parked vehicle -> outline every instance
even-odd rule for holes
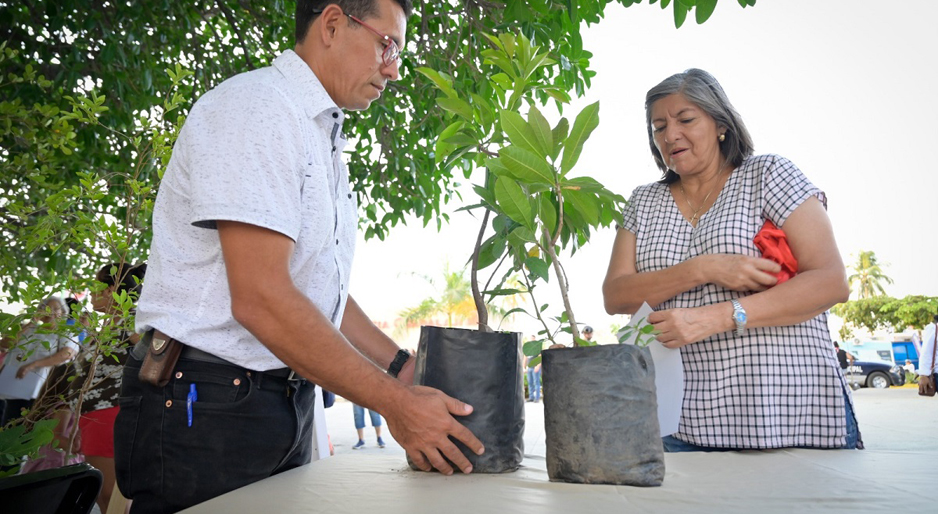
[[[905,378],[902,368],[891,362],[879,361],[863,361],[857,360],[845,370],[845,374],[849,383],[856,383],[863,387],[868,387],[882,389],[892,386],[902,386],[905,382]]]
[[[919,354],[913,342],[909,341],[894,342],[892,344],[894,361],[897,365],[901,366],[905,364],[906,360],[910,360],[917,370],[919,363]]]
[[[913,364],[917,369],[919,361],[918,350],[911,341],[861,341],[857,342],[841,342],[840,346],[859,360],[868,361],[883,361],[895,363],[900,366],[904,365],[907,359],[912,361]]]

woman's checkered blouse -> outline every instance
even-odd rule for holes
[[[681,348],[685,380],[683,409],[677,438],[696,445],[730,448],[763,448],[796,447],[838,448],[844,446],[846,433],[845,402],[846,383],[835,359],[827,323],[826,313],[797,325],[748,329],[742,337],[730,331]],[[810,196],[816,196],[826,205],[826,197],[788,160],[775,154],[750,157],[731,174],[711,209],[701,216],[697,227],[693,227],[681,214],[667,186],[658,182],[636,188],[624,213],[623,228],[636,234],[636,264],[638,273],[661,270],[699,255],[723,253],[761,256],[752,240],[767,219],[782,227],[790,214]],[[747,295],[710,283],[693,288],[654,307],[658,310],[696,307],[723,302]]]

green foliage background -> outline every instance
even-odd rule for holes
[[[293,47],[293,3],[280,0],[197,0],[189,2],[150,0],[131,2],[27,0],[0,2],[0,296],[32,306],[52,292],[93,290],[102,287],[90,278],[106,262],[138,263],[148,254],[153,202],[176,136],[190,107],[201,94],[237,73],[266,66],[284,50]],[[539,104],[583,94],[596,72],[590,70],[591,53],[583,48],[580,28],[600,21],[611,2],[628,8],[641,0],[417,0],[409,25],[401,78],[367,111],[352,114],[345,128],[351,142],[350,176],[362,210],[361,228],[367,237],[383,238],[409,215],[440,228],[447,218],[440,208],[453,199],[460,181],[471,175],[471,159],[441,158],[439,136],[453,115],[438,103],[434,82],[415,70],[425,68],[445,73],[454,89],[487,97],[488,72],[482,69],[483,53],[495,47],[486,34],[517,33],[545,51],[556,66],[538,68],[536,81],[550,85],[533,93]],[[48,440],[47,411],[39,407],[21,427],[0,427],[0,463],[15,463]],[[115,298],[122,310],[117,317],[91,316],[88,335],[93,352],[109,355],[120,328],[133,329],[132,299]],[[718,0],[651,0],[647,3],[671,9],[676,27],[684,23],[691,10],[700,24],[711,15]],[[13,336],[31,312],[0,317],[0,335]],[[566,234],[583,244],[582,228]],[[743,7],[754,5],[756,0],[736,0]],[[474,121],[496,124],[496,119]]]
[[[0,262],[3,268],[0,288],[14,300],[24,299],[22,284],[36,278],[52,284],[58,276],[116,258],[92,242],[62,235],[62,228],[82,212],[106,218],[119,230],[128,220],[128,198],[134,195],[129,177],[156,189],[159,155],[144,161],[134,142],[142,118],[157,121],[170,134],[178,118],[161,119],[160,107],[171,95],[180,95],[179,111],[183,116],[199,95],[237,73],[268,65],[280,52],[293,46],[293,2],[228,0],[181,2],[154,0],[126,2],[28,0],[21,2],[0,2],[0,38],[11,51],[0,64]],[[414,70],[422,66],[448,73],[458,88],[470,87],[482,82],[481,52],[492,46],[482,33],[521,32],[562,64],[551,80],[558,94],[583,94],[595,73],[589,69],[592,54],[583,47],[580,28],[600,21],[611,0],[565,1],[542,0],[466,1],[417,0],[409,24],[402,76],[369,111],[353,113],[346,129],[352,142],[350,172],[362,211],[362,229],[368,237],[383,238],[410,213],[439,227],[447,218],[440,207],[452,199],[460,178],[452,163],[437,163],[435,143],[445,118],[435,101],[433,83]],[[675,23],[682,22],[695,4],[698,23],[711,14],[717,0],[650,1],[675,12]],[[139,233],[118,256],[132,262],[146,257],[149,239],[146,205],[134,222]],[[94,100],[98,123],[77,123],[57,116],[85,96]],[[60,198],[57,193],[81,185],[82,173],[92,173],[100,195]],[[193,72],[176,83],[166,71],[178,68]],[[39,241],[30,237],[38,225],[47,231]],[[640,1],[616,0],[626,8]],[[754,4],[754,0],[737,0],[742,6]]]

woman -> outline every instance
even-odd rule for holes
[[[648,319],[659,332],[656,339],[669,348],[681,348],[685,380],[685,392],[679,432],[664,439],[666,451],[795,447],[836,448],[862,448],[852,408],[850,392],[833,355],[826,310],[849,297],[844,268],[825,209],[825,196],[788,159],[774,155],[753,156],[753,145],[747,129],[717,81],[706,72],[694,68],[668,78],[647,93],[646,120],[651,151],[664,179],[635,189],[624,214],[624,223],[617,235],[603,289],[607,312],[633,314],[645,301],[657,309]],[[776,276],[783,267],[762,257],[753,240],[768,219],[783,231],[797,264],[797,274],[780,284]]]
[[[50,296],[41,302],[33,321],[27,324],[14,339],[7,339],[0,343],[0,351],[6,353],[5,364],[0,371],[0,403],[2,407],[0,415],[0,428],[9,421],[20,417],[21,410],[31,408],[52,368],[73,359],[78,350],[78,344],[57,333],[59,320],[65,318],[67,312],[65,303],[58,296]]]
[[[135,266],[123,263],[112,263],[101,268],[95,278],[107,287],[92,294],[92,306],[94,310],[107,316],[106,325],[120,329],[109,349],[105,349],[94,342],[87,350],[81,376],[72,383],[85,391],[81,396],[79,426],[81,441],[81,451],[87,462],[102,471],[104,481],[97,502],[101,512],[107,511],[115,482],[114,451],[114,421],[118,411],[118,401],[121,385],[121,375],[128,348],[139,340],[139,335],[122,330],[126,320],[120,318],[122,310],[113,297],[125,293],[134,302],[138,299],[147,264]]]

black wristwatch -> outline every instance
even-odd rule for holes
[[[411,355],[408,351],[401,349],[396,354],[387,371],[388,374],[393,377],[396,378]]]

